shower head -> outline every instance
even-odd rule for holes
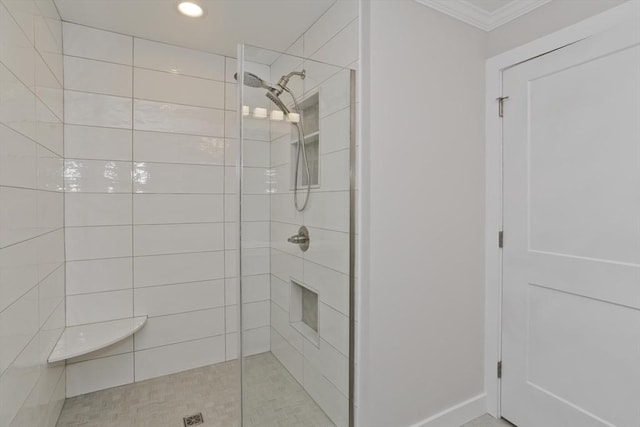
[[[272,89],[272,86],[253,73],[248,72],[244,72],[244,77],[243,81],[244,85],[255,88],[259,88]],[[233,78],[237,81],[238,79],[238,75],[239,74],[235,73]]]
[[[272,90],[268,90],[266,94],[266,97],[274,103],[284,114],[289,115],[290,111],[284,104],[277,94]]]
[[[244,76],[243,81],[244,85],[255,88],[262,88],[267,89],[266,97],[274,103],[281,111],[287,115],[291,112],[279,97],[284,91],[291,93],[287,86],[289,79],[293,76],[298,76],[303,79],[306,77],[306,73],[304,69],[301,72],[295,71],[281,77],[275,87],[266,82],[256,75],[249,72],[244,72]],[[235,72],[234,77],[237,82],[238,79],[238,74]]]
[[[280,99],[280,95],[285,91],[289,93],[293,98],[295,103],[295,97],[291,91],[287,86],[289,81],[292,76],[297,76],[301,78],[301,79],[305,79],[306,75],[306,70],[299,71],[301,72],[295,71],[281,77],[275,87],[271,87],[268,91],[266,95],[269,99],[281,109],[287,115],[291,114],[289,110]],[[297,109],[297,103],[296,106]]]

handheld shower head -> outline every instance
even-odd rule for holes
[[[268,99],[269,99],[275,104],[286,114],[290,114],[289,110],[280,99],[280,95],[285,91],[295,98],[291,91],[287,86],[289,81],[292,76],[298,76],[303,80],[306,76],[306,70],[299,71],[301,72],[295,71],[291,72],[288,74],[281,77],[275,87],[271,87],[268,91],[266,95]]]
[[[275,92],[274,90],[270,90],[266,92],[266,97],[274,103],[284,114],[289,115],[290,111]]]

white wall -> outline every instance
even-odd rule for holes
[[[410,0],[376,0],[363,3],[362,65],[363,73],[363,130],[362,275],[361,328],[359,366],[359,425],[366,427],[429,425],[422,422],[470,399],[472,403],[440,420],[445,425],[459,425],[468,418],[484,413],[483,393],[484,223],[484,54],[486,35],[481,31]]]
[[[65,70],[65,152],[67,291],[67,325],[74,325],[148,314],[148,323],[133,337],[99,351],[69,361],[67,369],[67,397],[237,358],[237,327],[235,227],[237,221],[235,177],[235,60],[227,58],[64,22]],[[255,337],[254,352],[268,351],[268,296],[260,309],[254,300],[244,308],[247,316],[263,326],[263,334]]]
[[[487,38],[487,58],[491,57],[508,50],[559,30],[625,2],[626,0],[554,0],[532,11],[489,32]]]
[[[65,390],[64,364],[48,365],[46,361],[65,325],[64,289],[65,285],[64,257],[62,159],[63,152],[62,33],[60,18],[52,1],[1,0],[0,5],[0,426],[54,426],[64,402]]]

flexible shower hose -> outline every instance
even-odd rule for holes
[[[292,97],[295,108],[299,115],[299,121],[294,123],[297,130],[298,136],[296,162],[294,181],[294,202],[296,210],[300,212],[304,211],[307,206],[310,197],[311,181],[310,173],[304,138],[304,132],[302,112],[300,110],[297,100],[292,91],[285,87],[284,88],[287,92]],[[302,154],[307,180],[306,193],[304,202],[300,208],[298,200],[298,182],[300,159],[301,152]]]

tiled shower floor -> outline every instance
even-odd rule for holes
[[[497,419],[487,414],[486,414],[462,426],[463,427],[515,427],[507,421],[501,419]]]
[[[218,364],[67,399],[57,425],[57,427],[183,427],[183,417],[201,412],[204,419],[203,427],[229,427],[238,426],[238,409],[239,389],[237,369],[237,361]],[[260,427],[274,426],[283,427],[326,427],[334,425],[298,383],[275,358],[270,352],[246,358],[245,381],[247,403],[245,409],[246,425]]]
[[[238,427],[238,410],[239,388],[237,372],[238,362],[226,362],[175,374],[67,399],[56,427],[183,427],[183,417],[201,412],[204,419],[203,427]],[[245,425],[259,427],[329,427],[334,425],[294,378],[286,370],[270,352],[246,358],[245,380],[247,404],[245,410]],[[511,426],[509,424],[486,415],[462,427],[492,427]]]

